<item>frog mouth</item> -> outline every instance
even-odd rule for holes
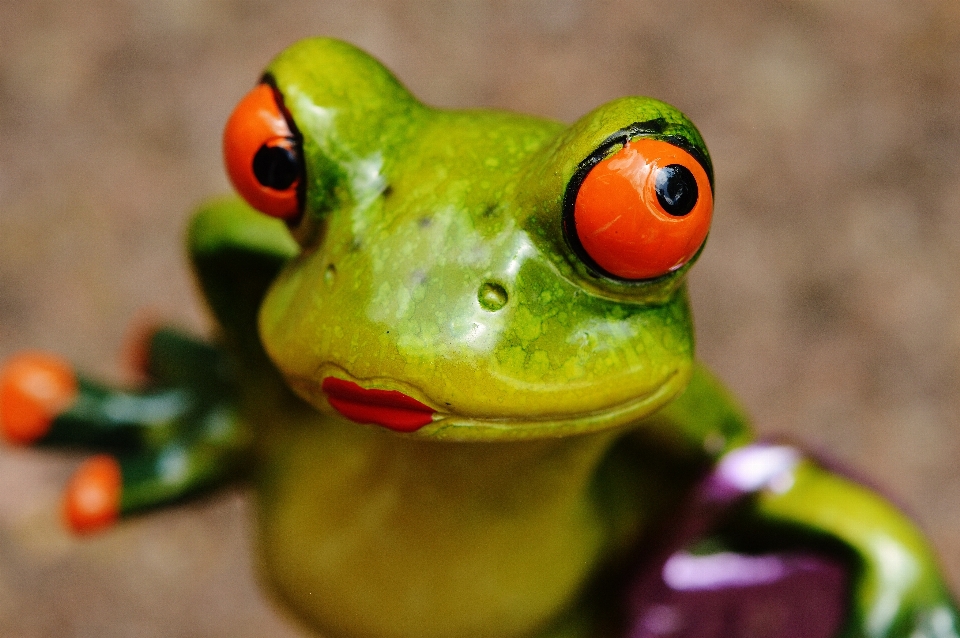
[[[469,416],[434,407],[410,396],[416,392],[362,387],[368,383],[395,388],[399,383],[385,378],[353,381],[349,373],[337,366],[328,364],[315,378],[321,379],[319,383],[308,377],[288,376],[292,389],[317,407],[325,405],[347,419],[359,424],[374,425],[402,434],[425,435],[433,439],[455,440],[536,439],[547,436],[551,438],[604,430],[637,420],[663,405],[685,387],[689,377],[682,368],[672,371],[657,386],[638,393],[624,401],[582,412],[521,416]]]
[[[399,391],[393,390],[366,389],[353,382],[331,376],[323,379],[321,386],[322,391],[326,393],[329,404],[343,416],[357,423],[374,424],[399,432],[409,433],[433,422],[434,410],[428,406]]]

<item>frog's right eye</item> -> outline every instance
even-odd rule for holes
[[[602,159],[591,157],[581,165],[581,172],[572,180],[567,192],[563,222],[565,237],[580,257],[594,272],[616,279],[633,281],[657,278],[679,269],[693,258],[705,241],[710,225],[713,203],[710,181],[703,165],[691,153],[667,141],[639,137],[627,142],[616,152]]]
[[[281,108],[281,100],[277,91],[268,84],[262,83],[250,92],[237,106],[227,123],[224,133],[223,148],[227,171],[233,185],[252,207],[266,214],[291,222],[296,220],[302,209],[303,164],[298,135]]]

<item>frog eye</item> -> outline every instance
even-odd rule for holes
[[[565,205],[564,228],[568,240],[584,261],[595,270],[618,279],[637,280],[656,278],[676,270],[691,260],[705,241],[709,229],[713,206],[710,181],[704,168],[690,153],[666,141],[645,138],[627,141],[622,148],[589,168],[575,192],[575,199]]]
[[[269,84],[263,83],[251,91],[236,107],[225,127],[223,145],[226,168],[233,185],[252,207],[268,215],[291,221],[295,220],[301,209],[301,185],[303,181],[303,167],[297,135],[281,109],[279,94]]]

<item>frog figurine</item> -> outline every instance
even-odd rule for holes
[[[189,228],[189,251],[201,288],[220,327],[216,344],[164,327],[142,335],[138,359],[150,382],[133,389],[115,389],[79,376],[61,359],[37,352],[15,356],[0,372],[0,418],[6,439],[21,444],[81,445],[100,452],[81,465],[64,492],[65,521],[79,533],[102,529],[123,516],[177,501],[243,475],[254,485],[261,570],[274,595],[309,627],[330,638],[573,638],[705,636],[958,638],[958,611],[921,533],[884,499],[789,445],[754,440],[747,418],[718,380],[697,361],[684,277],[703,249],[712,216],[713,169],[701,135],[679,111],[652,98],[628,97],[603,105],[571,125],[493,110],[446,111],[423,106],[375,59],[342,41],[310,38],[283,51],[236,109],[225,128],[224,149],[228,173],[240,196],[203,205]]]

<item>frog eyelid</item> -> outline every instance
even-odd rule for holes
[[[291,227],[296,226],[303,218],[303,211],[304,205],[307,200],[307,164],[303,156],[303,133],[300,132],[300,128],[287,107],[287,103],[283,93],[277,85],[277,79],[269,72],[260,76],[260,84],[265,84],[273,90],[273,97],[277,102],[277,107],[290,129],[290,137],[296,147],[300,160],[300,180],[297,184],[297,200],[300,205],[300,214],[294,219],[287,220],[287,225]]]
[[[292,136],[298,144],[303,142],[303,137],[295,121],[286,105],[283,93],[278,86],[275,77],[270,73],[266,73],[259,79],[259,84],[264,84],[268,86],[273,90],[275,99],[278,107],[286,122],[290,129]]]
[[[303,153],[303,136],[295,120],[287,107],[283,92],[279,89],[276,79],[271,73],[267,72],[262,75],[259,82],[268,86],[272,89],[279,110],[286,122],[291,134],[291,138],[296,149],[300,160],[300,177],[297,187],[297,198],[299,203],[300,213],[296,218],[287,220],[287,225],[293,227],[299,224],[303,217],[303,212],[306,200],[307,166]]]
[[[665,134],[668,125],[664,117],[633,123],[616,131],[603,140],[598,147],[579,163],[567,186],[564,198],[565,207],[568,198],[578,190],[581,183],[591,169],[604,159],[633,139],[643,137],[667,142],[683,150],[692,156],[703,168],[708,178],[712,190],[714,186],[714,177],[712,163],[706,155],[686,138],[677,134]]]

